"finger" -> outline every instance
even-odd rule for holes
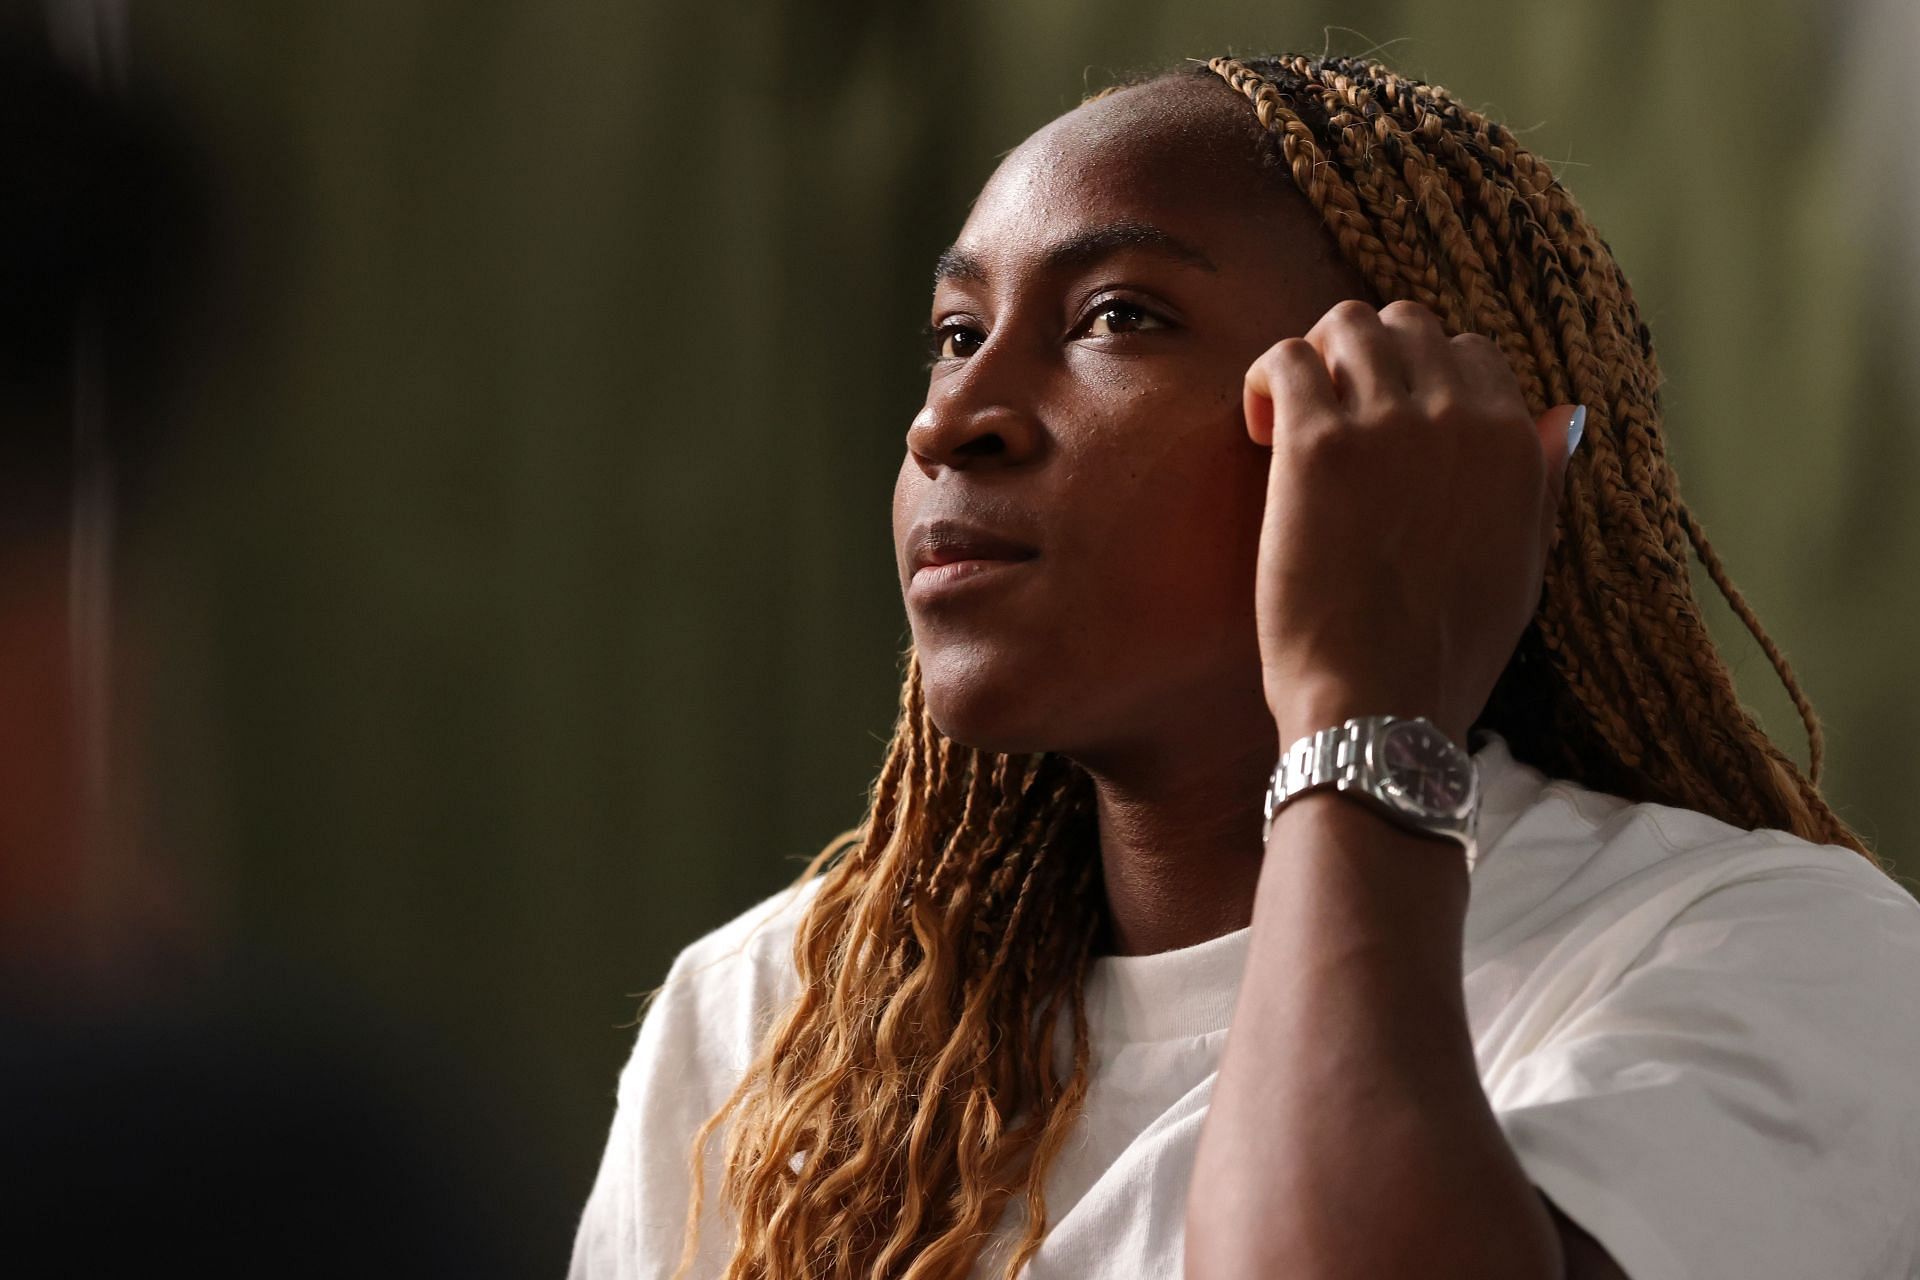
[[[1394,345],[1408,392],[1417,399],[1456,395],[1465,388],[1465,380],[1459,367],[1456,352],[1439,318],[1429,309],[1416,303],[1402,300],[1390,304],[1379,313],[1380,323]]]
[[[1349,299],[1333,306],[1305,337],[1322,356],[1342,404],[1358,409],[1393,403],[1408,396],[1408,383],[1398,352],[1377,311],[1365,303]]]
[[[1566,475],[1572,454],[1584,432],[1588,411],[1586,405],[1557,405],[1535,419],[1535,427],[1546,466],[1547,483],[1543,506],[1543,528],[1550,541],[1565,489]]]
[[[1339,400],[1329,372],[1318,350],[1303,338],[1286,338],[1267,350],[1249,369],[1243,383],[1243,409],[1248,433],[1260,446],[1272,448],[1278,413],[1285,413],[1298,419],[1308,416],[1339,413]]]
[[[1464,333],[1448,339],[1456,371],[1471,399],[1484,404],[1511,403],[1516,417],[1526,417],[1525,400],[1519,381],[1505,355],[1494,341],[1479,333]]]

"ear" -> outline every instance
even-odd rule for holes
[[[1583,434],[1588,411],[1586,405],[1557,405],[1536,419],[1535,426],[1547,468],[1547,481],[1543,515],[1543,528],[1550,538],[1564,491],[1569,461]]]

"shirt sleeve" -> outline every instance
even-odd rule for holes
[[[1814,865],[1725,882],[1681,909],[1621,977],[1518,1063],[1496,1106],[1497,1117],[1533,1184],[1601,1243],[1633,1280],[1736,1277],[1746,1280],[1803,1280],[1811,1276],[1898,1280],[1920,1276],[1920,906],[1894,882],[1862,863],[1859,871]]]

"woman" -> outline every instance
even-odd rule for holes
[[[1651,338],[1604,243],[1538,158],[1441,91],[1352,60],[1292,58],[1197,65],[1100,95],[1032,136],[996,170],[937,269],[928,398],[909,428],[892,518],[913,642],[897,729],[864,823],[829,845],[797,886],[688,948],[646,1016],[574,1255],[575,1277],[1734,1276],[1907,1276],[1920,1230],[1920,1028],[1906,997],[1920,979],[1920,911],[1819,796],[1821,741],[1814,714],[1678,496],[1661,441]],[[1688,586],[1690,548],[1767,651],[1805,718],[1812,758],[1805,777],[1741,707]]]

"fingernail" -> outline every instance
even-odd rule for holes
[[[1589,409],[1583,404],[1576,406],[1568,426],[1568,441],[1567,452],[1570,457],[1578,446],[1584,433],[1584,428]]]

